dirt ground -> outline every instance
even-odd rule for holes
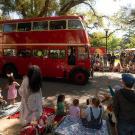
[[[87,85],[81,86],[71,84],[63,80],[56,80],[58,79],[52,80],[44,80],[43,83],[42,93],[45,98],[44,102],[45,106],[47,106],[54,107],[56,104],[56,99],[58,94],[65,94],[67,103],[70,104],[72,103],[72,99],[76,97],[77,98],[79,99],[80,103],[81,106],[85,105],[86,99],[93,95],[97,94],[99,92],[107,92],[108,90],[108,84],[112,85],[113,86],[119,84],[120,84],[120,80],[121,74],[119,73],[106,73],[108,72],[100,73],[96,72],[94,75],[94,80],[90,79]],[[19,135],[19,134],[21,127],[19,119],[7,119],[6,117],[1,119],[0,120],[0,133],[3,135]],[[7,91],[5,88],[7,81],[6,79],[0,78],[0,86],[3,90],[2,93],[5,99],[6,99]],[[20,101],[20,97],[18,95],[17,101]],[[21,83],[22,80],[16,80],[20,83]]]

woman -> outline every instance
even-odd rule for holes
[[[21,97],[21,113],[20,111],[21,117],[20,117],[22,125],[28,125],[26,124],[30,123],[35,120],[38,120],[42,114],[42,98],[41,87],[42,81],[40,69],[38,66],[34,65],[33,65],[31,66],[30,66],[27,74],[23,79],[23,81],[20,88],[19,89],[19,93]]]

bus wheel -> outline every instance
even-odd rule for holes
[[[83,85],[87,83],[88,81],[88,76],[86,72],[79,70],[81,71],[78,70],[76,71],[75,71],[73,76],[73,80],[76,84]]]
[[[7,74],[13,73],[13,75],[16,79],[18,77],[18,73],[16,67],[15,66],[11,64],[8,64],[4,66],[3,70],[3,74],[6,78]]]

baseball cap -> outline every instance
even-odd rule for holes
[[[132,74],[124,73],[122,75],[122,79],[125,83],[129,85],[133,85],[135,83],[135,79],[133,75]]]

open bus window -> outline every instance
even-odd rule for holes
[[[31,29],[31,23],[18,23],[18,31],[30,31]]]
[[[83,28],[82,24],[80,20],[68,20],[68,29],[82,29]]]
[[[88,54],[88,49],[84,47],[78,47],[78,59],[80,60],[84,60],[88,58],[89,52]]]
[[[16,24],[4,24],[4,27],[3,31],[6,32],[12,32],[16,31]]]
[[[47,21],[45,22],[33,22],[33,30],[48,30],[48,22]]]
[[[59,21],[50,21],[50,30],[64,29],[66,29],[66,20],[63,20]]]
[[[26,57],[30,57],[31,55],[31,51],[27,49],[23,49],[18,51],[18,56]]]
[[[47,50],[42,50],[44,51],[43,56],[44,58],[48,58],[48,55],[49,51]]]
[[[64,50],[60,50],[59,54],[59,58],[62,59],[64,59],[66,56],[66,51]]]
[[[34,50],[33,53],[34,56],[39,57],[43,57],[48,58],[48,50]]]
[[[57,59],[58,57],[58,50],[50,50],[49,54],[49,58]]]
[[[16,56],[16,50],[14,49],[4,49],[4,53],[3,51],[4,55],[5,56]]]
[[[49,54],[49,58],[58,59],[64,59],[66,57],[66,53],[65,50],[50,50]]]
[[[43,50],[34,50],[33,53],[34,56],[39,57],[43,57]]]

